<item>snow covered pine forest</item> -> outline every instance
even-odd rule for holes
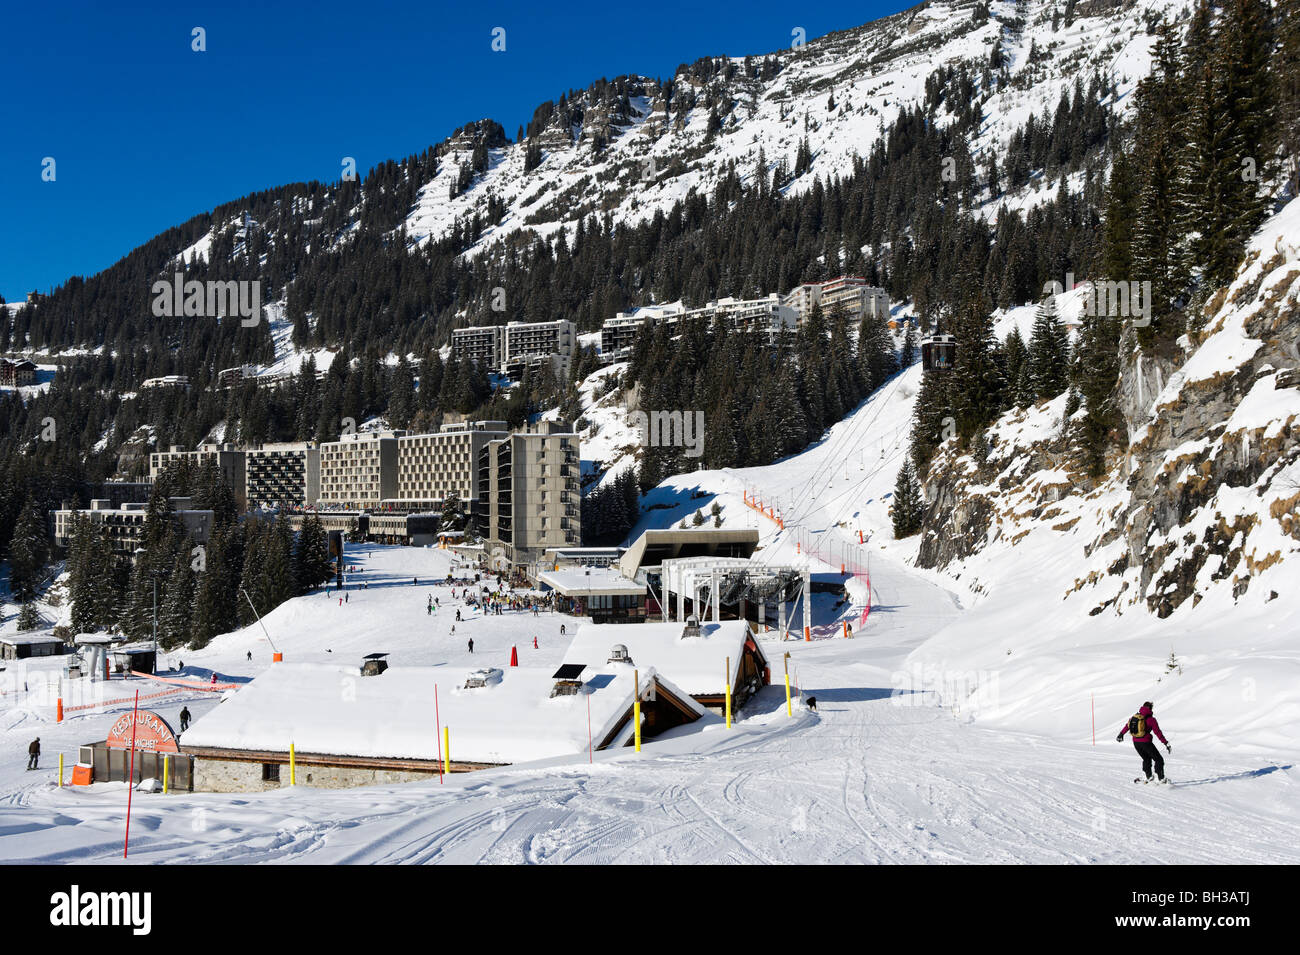
[[[149,452],[177,443],[337,440],[341,421],[422,432],[461,418],[575,422],[583,472],[582,544],[626,546],[647,530],[695,526],[757,529],[759,566],[797,566],[844,588],[814,595],[809,640],[760,633],[773,678],[727,723],[713,712],[635,748],[542,755],[426,783],[134,795],[130,861],[145,863],[921,863],[1288,864],[1300,861],[1300,432],[1300,199],[1300,10],[1294,0],[1232,0],[1220,7],[1183,0],[933,2],[782,50],[696,61],[667,79],[620,75],[543,103],[513,137],[495,120],[472,121],[423,153],[379,165],[355,181],[295,183],[240,198],[158,235],[107,270],[2,308],[0,353],[33,357],[37,381],[0,392],[0,541],[5,583],[1,635],[118,631],[148,641],[153,580],[162,579],[161,675],[188,682],[123,681],[120,690],[180,688],[151,703],[175,728],[185,707],[199,725],[284,660],[347,672],[375,650],[393,667],[471,668],[560,666],[580,621],[555,612],[487,614],[425,584],[465,570],[454,550],[349,541],[343,562],[358,569],[344,605],[302,542],[280,540],[272,516],[243,514],[214,473],[183,474],[167,488],[217,512],[225,564],[193,576],[185,540],[161,536],[133,569],[85,541],[65,553],[47,539],[53,512],[97,482],[146,476]],[[55,716],[62,660],[5,661],[0,709],[0,860],[21,864],[109,862],[121,857],[123,785],[57,786],[57,764],[131,711],[126,701]],[[860,275],[890,294],[889,322],[816,311],[776,344],[701,326],[644,329],[623,362],[602,363],[596,331],[618,311],[768,295],[842,275]],[[491,297],[505,287],[512,321],[574,320],[584,345],[567,376],[542,372],[511,383],[453,355],[451,329],[503,321]],[[158,319],[148,309],[150,283],[183,267],[188,278],[258,278],[267,301],[261,325]],[[1133,785],[1141,760],[1115,735],[1144,700],[1155,701],[1170,786]],[[703,454],[645,445],[629,412],[660,407],[704,412]],[[215,389],[216,370],[242,364],[275,386]],[[952,335],[952,367],[923,369],[921,339]],[[57,443],[36,438],[45,419],[76,422]],[[189,390],[141,387],[165,375],[189,375]],[[250,587],[270,610],[256,620],[237,596]],[[1104,303],[1119,286],[1134,293],[1123,315]],[[41,737],[41,768],[27,772],[27,742]]]

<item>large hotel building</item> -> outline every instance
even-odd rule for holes
[[[176,448],[151,455],[151,478],[184,459],[196,465],[212,460],[243,494],[249,510],[276,509],[294,513],[316,508],[331,527],[344,528],[360,517],[375,536],[386,540],[413,539],[429,537],[429,521],[453,493],[459,499],[500,563],[532,562],[546,549],[580,543],[580,470],[578,437],[566,426],[546,421],[527,430],[513,432],[506,421],[483,420],[444,424],[437,433],[415,434],[395,430],[349,434],[336,441],[268,444],[247,451],[210,444],[190,453]],[[131,537],[144,505],[133,505],[110,517],[105,502],[96,502],[96,518],[121,524],[123,541]]]
[[[269,443],[245,452],[246,485],[245,498],[249,509],[272,508],[296,509],[315,506],[320,496],[320,450],[314,441],[301,443]]]

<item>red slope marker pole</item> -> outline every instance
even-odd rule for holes
[[[440,716],[438,700],[437,684],[435,683],[434,687],[435,691],[435,713],[438,767],[440,785],[443,784],[442,734],[440,724]]]
[[[132,797],[134,786],[134,755],[136,743],[139,691],[137,690],[135,696],[135,701],[133,710],[132,739],[128,785],[128,803],[126,821],[126,830],[124,838],[124,848],[123,857],[127,859],[129,843],[129,831]]]

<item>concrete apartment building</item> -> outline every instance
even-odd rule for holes
[[[479,453],[488,442],[506,437],[510,432],[506,421],[484,420],[443,425],[436,434],[409,434],[398,439],[398,448],[395,498],[400,506],[432,509],[440,507],[449,494],[454,493],[468,509],[475,506],[478,498],[477,475]]]
[[[871,286],[862,278],[842,276],[826,282],[818,283],[806,283],[796,287],[784,297],[783,303],[795,310],[800,321],[807,317],[814,305],[820,305],[824,314],[828,314],[835,308],[843,308],[849,320],[859,321],[866,316],[888,320],[890,306],[888,295],[883,289]]]
[[[601,356],[604,363],[626,360],[638,333],[648,324],[663,324],[671,328],[683,322],[701,320],[708,322],[721,321],[728,330],[740,332],[757,332],[766,334],[773,342],[781,331],[796,329],[800,314],[775,294],[756,299],[739,299],[728,297],[712,301],[701,307],[687,309],[680,303],[640,308],[628,313],[618,313],[614,318],[606,320],[601,329]]]
[[[191,381],[188,375],[169,375],[144,380],[141,385],[141,389],[164,388],[169,388],[188,391],[191,386]]]
[[[537,560],[549,548],[580,543],[580,470],[578,437],[564,425],[552,422],[542,422],[534,431],[520,432],[486,443],[479,456],[479,504],[486,521],[485,535],[487,552],[513,564],[526,564]]]
[[[73,519],[78,514],[83,515],[105,532],[115,555],[133,557],[135,550],[143,545],[148,505],[140,503],[112,507],[108,499],[91,500],[89,509],[65,507],[54,512],[54,544],[62,549],[68,546]],[[206,509],[193,509],[189,497],[174,497],[169,499],[170,515],[196,544],[206,544],[210,538],[213,521],[213,511]]]
[[[320,447],[320,490],[318,502],[322,507],[344,507],[361,508],[378,506],[381,502],[397,497],[398,439],[406,435],[406,431],[386,431],[357,433],[343,436],[339,441],[322,443]]]
[[[233,444],[203,444],[198,450],[188,451],[174,444],[168,451],[150,453],[150,482],[154,481],[161,472],[184,461],[192,468],[204,466],[210,462],[217,464],[233,491],[241,494],[245,487],[245,450],[236,449]]]
[[[628,312],[618,312],[615,317],[604,322],[601,331],[601,357],[606,363],[626,360],[630,353],[636,337],[647,324],[663,321],[672,316],[678,316],[684,313],[687,309],[679,302],[666,305],[640,307]]]
[[[488,368],[495,369],[499,367],[502,350],[503,326],[474,326],[452,330],[452,351],[455,358],[462,361],[468,359]]]
[[[549,359],[558,374],[567,374],[576,348],[577,336],[575,323],[561,320],[533,323],[511,322],[505,325],[476,326],[452,330],[452,352],[458,360],[470,359],[492,370],[517,378],[528,368],[534,369]]]
[[[728,297],[709,302],[706,306],[687,310],[679,315],[669,315],[664,320],[671,326],[679,322],[700,319],[711,321],[720,319],[729,330],[749,332],[763,332],[774,338],[781,330],[792,330],[797,326],[799,317],[793,308],[783,303],[775,293],[764,298],[744,300]]]
[[[557,320],[552,322],[534,323],[509,323],[505,326],[501,367],[504,373],[513,377],[520,377],[526,367],[535,369],[542,361],[551,360],[557,375],[564,376],[568,374],[576,350],[577,336],[575,323],[569,321]]]
[[[315,442],[295,443],[268,443],[246,452],[246,474],[245,499],[249,509],[273,508],[296,509],[315,506],[320,496],[320,449]]]

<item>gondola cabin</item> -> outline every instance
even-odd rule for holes
[[[947,371],[952,369],[955,363],[956,353],[956,342],[952,335],[935,335],[924,339],[921,344],[921,353],[922,363],[924,371],[939,370]]]

